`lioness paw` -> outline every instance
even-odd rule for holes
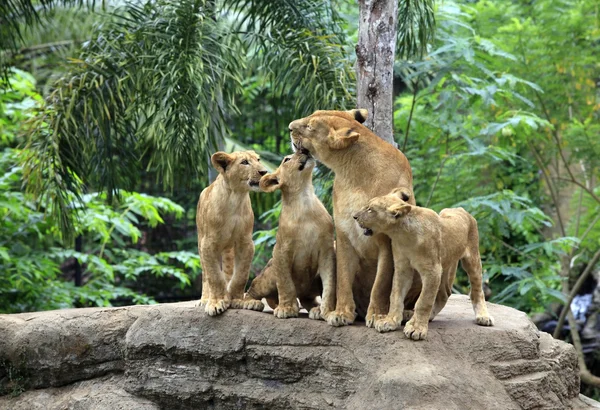
[[[392,331],[396,330],[399,326],[399,322],[396,317],[388,317],[390,316],[382,318],[376,320],[374,326],[377,331],[381,333],[389,332]]]
[[[319,320],[323,319],[323,318],[321,314],[321,310],[319,306],[315,306],[317,307],[313,307],[309,312],[309,318],[315,320]]]
[[[219,299],[217,300],[209,300],[205,305],[205,312],[210,316],[215,316],[222,313],[227,310],[230,304],[230,302],[223,299]]]
[[[355,318],[355,314],[348,311],[332,311],[326,319],[329,325],[337,327],[349,325],[353,323]]]
[[[243,300],[243,309],[249,310],[253,310],[262,312],[264,309],[264,305],[261,300],[249,299],[245,299],[247,300]]]
[[[207,299],[201,299],[197,301],[196,301],[193,307],[202,308],[206,305],[207,301]]]
[[[404,326],[404,333],[407,338],[414,340],[424,340],[427,338],[428,328],[427,324],[423,325],[416,325],[412,319]]]
[[[299,311],[297,306],[291,306],[287,307],[277,306],[279,307],[275,308],[273,313],[275,317],[284,319],[285,318],[290,318],[297,317]]]
[[[494,322],[493,317],[489,316],[477,316],[476,319],[476,323],[481,326],[493,326],[494,324]]]

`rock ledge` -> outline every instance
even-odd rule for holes
[[[78,309],[0,316],[0,389],[5,395],[0,398],[0,409],[231,409],[320,409],[333,408],[356,409],[536,409],[595,408],[597,403],[580,395],[577,356],[572,346],[539,332],[523,312],[490,303],[490,311],[497,325],[490,328],[476,326],[467,296],[452,296],[446,307],[430,325],[429,341],[415,342],[405,339],[401,332],[379,334],[360,323],[346,328],[336,328],[305,318],[279,320],[266,313],[232,310],[217,318],[209,318],[188,302],[153,306]],[[16,397],[12,394],[26,389]]]

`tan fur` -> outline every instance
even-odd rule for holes
[[[363,236],[351,216],[372,198],[389,193],[393,188],[402,187],[410,194],[409,201],[414,204],[411,167],[403,153],[374,134],[362,124],[368,115],[366,110],[347,111],[318,111],[307,117],[293,121],[289,126],[294,149],[308,152],[335,172],[333,192],[334,216],[337,239],[337,300],[336,309],[328,318],[328,323],[335,326],[350,324],[355,320],[355,309],[366,318],[367,326],[373,326],[376,316],[387,314],[393,269],[393,260],[390,239],[382,233],[370,238]]]
[[[243,298],[245,285],[248,279],[250,266],[254,253],[254,245],[252,239],[254,216],[251,206],[249,194],[250,190],[258,191],[260,178],[268,172],[261,164],[258,156],[253,150],[228,154],[220,151],[212,155],[211,163],[220,172],[215,181],[201,193],[197,208],[196,220],[198,232],[198,247],[203,270],[202,298],[197,305],[204,306],[205,312],[212,316],[222,313],[229,307],[242,308],[244,304]],[[265,307],[259,301],[245,307],[261,310]]]
[[[273,256],[263,271],[253,282],[248,292],[248,296],[255,299],[267,298],[269,305],[275,304],[271,301],[278,296],[278,301],[273,314],[279,318],[298,317],[298,298],[305,309],[309,310],[310,319],[326,318],[335,307],[335,262],[333,220],[314,193],[312,182],[312,171],[316,162],[311,158],[298,152],[293,155],[285,157],[279,167],[274,173],[263,176],[260,182],[260,189],[268,193],[280,188],[282,192],[282,208]],[[321,307],[316,303],[315,298],[321,294],[320,281],[324,286]],[[321,280],[316,279],[318,273]]]
[[[478,232],[476,220],[462,208],[444,209],[438,214],[429,209],[411,205],[401,200],[396,191],[387,195],[373,199],[354,216],[366,235],[384,232],[391,237],[395,269],[390,300],[390,308],[387,317],[378,319],[374,326],[380,333],[397,329],[403,319],[411,315],[404,312],[405,299],[413,283],[413,269],[419,273],[422,284],[422,289],[415,306],[414,315],[405,325],[404,332],[406,336],[415,340],[426,339],[428,329],[428,322],[434,318],[445,305],[451,293],[459,260],[469,277],[471,288],[470,296],[478,325],[493,326],[493,320],[488,314],[482,286],[482,267],[480,257]]]

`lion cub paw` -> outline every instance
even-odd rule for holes
[[[317,307],[313,307],[309,312],[309,318],[315,320],[320,320],[324,318],[321,315],[321,311],[319,306],[315,306]]]
[[[201,308],[203,308],[206,304],[208,300],[206,299],[201,299],[197,301],[196,301],[194,305],[194,307]]]
[[[215,316],[222,313],[227,310],[230,305],[230,302],[224,299],[219,299],[215,300],[210,300],[206,302],[205,307],[205,312],[210,316]]]
[[[326,319],[329,325],[337,327],[349,325],[353,323],[356,315],[352,312],[346,311],[335,311],[331,312]]]
[[[264,305],[261,300],[249,299],[245,299],[247,300],[243,300],[243,309],[249,310],[253,310],[262,312],[264,309]]]
[[[235,298],[236,299],[232,299],[229,307],[232,309],[243,309],[244,304],[244,300]]]
[[[489,316],[477,316],[476,319],[476,323],[481,326],[493,326],[494,324],[494,322],[493,317]]]
[[[386,315],[382,314],[376,314],[372,313],[374,314],[367,314],[367,316],[365,319],[366,326],[370,328],[374,328],[377,321],[382,320],[386,318]]]
[[[400,323],[396,317],[383,317],[385,318],[378,319],[375,321],[375,325],[374,326],[377,331],[381,333],[390,332],[390,331],[394,331],[399,327]]]
[[[299,310],[297,306],[291,306],[287,307],[277,306],[279,307],[275,308],[273,313],[275,317],[285,319],[285,318],[289,318],[298,317],[298,314]]]
[[[428,328],[428,324],[422,325],[417,325],[412,319],[404,326],[404,333],[407,338],[414,340],[424,340],[427,338]]]

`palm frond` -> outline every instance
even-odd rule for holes
[[[433,41],[435,30],[435,20],[433,0],[400,0],[398,7],[398,27],[397,48],[396,53],[399,58],[408,59],[414,57],[421,57],[426,51],[427,44]]]

